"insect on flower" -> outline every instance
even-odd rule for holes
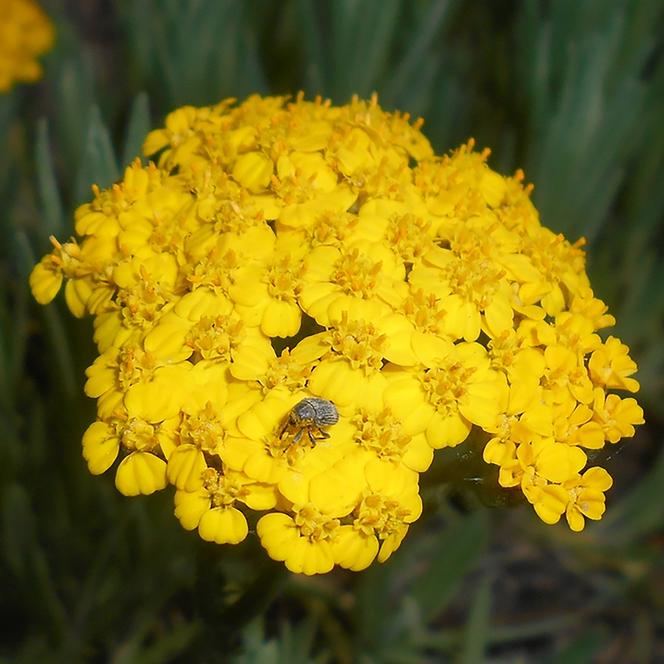
[[[331,437],[329,433],[322,428],[338,423],[339,415],[335,405],[331,401],[319,398],[311,397],[299,401],[291,410],[280,432],[281,437],[288,428],[294,430],[293,443],[299,442],[305,432],[313,445],[318,440]],[[319,437],[315,437],[315,433],[319,433]]]

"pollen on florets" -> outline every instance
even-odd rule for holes
[[[255,532],[268,555],[300,574],[326,573],[337,565],[355,571],[388,559],[423,511],[418,482],[439,449],[462,444],[473,431],[486,437],[483,461],[497,466],[500,487],[517,487],[546,524],[565,518],[574,532],[603,514],[611,477],[599,466],[589,467],[587,452],[632,436],[644,415],[636,400],[614,392],[638,392],[637,367],[623,341],[597,332],[616,323],[589,286],[582,240],[573,243],[541,226],[522,172],[505,178],[487,166],[488,151],[476,151],[472,140],[446,156],[436,157],[419,126],[406,115],[382,111],[375,97],[339,106],[299,97],[251,97],[237,106],[233,99],[207,108],[180,107],[146,138],[145,150],[157,163],[131,163],[120,182],[105,190],[93,188],[93,200],[76,211],[77,239],[59,243],[34,269],[29,280],[36,299],[45,305],[65,283],[66,302],[74,315],[93,314],[99,356],[87,371],[86,393],[97,400],[97,419],[83,435],[83,453],[92,474],[116,468],[116,487],[126,495],[147,494],[173,484],[177,519],[206,540],[234,545],[249,536],[248,513],[260,512]]]

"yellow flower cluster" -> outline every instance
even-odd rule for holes
[[[82,451],[92,473],[104,473],[118,459],[115,484],[124,495],[146,494],[175,485],[175,512],[183,526],[218,544],[243,541],[251,523],[267,553],[296,573],[325,573],[337,565],[356,571],[388,558],[420,515],[419,474],[428,470],[435,450],[462,443],[473,429],[486,432],[485,461],[499,466],[501,486],[520,488],[543,520],[554,524],[564,513],[572,530],[582,530],[585,518],[600,519],[611,478],[601,467],[587,468],[587,453],[631,435],[644,418],[636,401],[606,391],[639,389],[627,347],[612,336],[603,341],[595,332],[615,322],[590,289],[581,248],[541,226],[521,174],[505,178],[486,166],[487,151],[474,152],[472,140],[447,157],[436,157],[426,139],[406,115],[383,112],[374,99],[336,107],[324,101],[253,96],[237,107],[231,99],[209,108],[179,108],[145,139],[145,153],[159,155],[157,164],[132,164],[119,182],[76,211],[76,232],[82,239],[60,244],[35,267],[30,282],[37,301],[47,304],[66,280],[65,299],[74,315],[92,314],[99,356],[87,372],[86,394],[97,399],[98,420],[85,432]],[[293,416],[302,401],[332,408],[338,422],[304,421]]]
[[[33,82],[41,77],[42,71],[36,58],[51,48],[54,37],[53,25],[33,0],[0,0],[0,92],[8,91],[16,82]]]

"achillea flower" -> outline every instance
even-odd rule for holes
[[[38,80],[42,74],[42,69],[36,58],[51,48],[54,38],[54,32],[52,24],[37,4],[31,0],[0,0],[0,56],[0,92],[7,92],[17,83],[29,83]]]
[[[147,154],[160,153],[156,164],[131,164],[121,181],[95,196],[75,214],[78,239],[59,244],[35,267],[29,280],[36,299],[46,305],[64,283],[67,303],[74,315],[93,314],[99,356],[87,372],[86,393],[97,400],[98,419],[83,436],[83,452],[92,473],[101,474],[116,465],[116,486],[128,496],[175,486],[175,512],[183,526],[216,543],[236,543],[247,537],[249,511],[261,512],[255,531],[269,555],[297,573],[325,573],[336,565],[356,571],[389,558],[422,511],[418,477],[429,469],[435,450],[460,444],[473,432],[487,436],[483,460],[497,466],[500,486],[518,487],[543,521],[554,524],[564,515],[573,531],[602,516],[611,479],[601,467],[589,467],[586,452],[633,435],[644,414],[633,397],[621,398],[613,390],[637,391],[636,366],[621,340],[596,334],[616,322],[588,285],[581,240],[575,244],[541,226],[521,172],[506,178],[487,167],[488,151],[476,152],[472,140],[448,156],[436,157],[418,127],[405,115],[382,112],[375,99],[335,107],[321,100],[254,97],[237,106],[231,99],[209,108],[180,108],[144,141]],[[321,404],[335,416],[325,420],[301,404]]]

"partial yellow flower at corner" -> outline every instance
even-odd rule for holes
[[[40,79],[43,70],[36,58],[51,49],[54,39],[54,30],[53,25],[37,3],[32,0],[0,0],[0,14],[3,18],[0,22],[0,93],[8,91],[17,83],[30,83]]]

